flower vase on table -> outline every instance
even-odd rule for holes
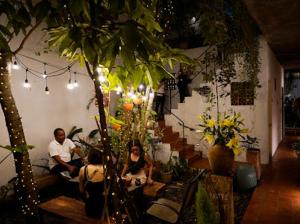
[[[210,167],[212,171],[212,173],[219,175],[227,176],[231,175],[233,167],[234,159],[234,154],[231,149],[223,145],[219,144],[214,144],[208,151],[207,155]]]
[[[224,114],[219,113],[216,120],[213,119],[210,114],[206,113],[199,117],[201,130],[198,130],[198,132],[202,133],[202,139],[204,139],[212,146],[208,151],[208,158],[211,169],[214,174],[223,175],[227,176],[231,174],[234,160],[234,156],[239,154],[242,148],[243,148],[240,143],[245,143],[252,144],[256,142],[256,138],[253,138],[248,135],[244,136],[248,131],[247,129],[243,129],[242,126],[244,126],[240,113],[234,113],[231,115]]]

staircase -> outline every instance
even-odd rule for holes
[[[187,144],[187,139],[185,138],[181,138],[179,132],[173,132],[172,127],[170,126],[166,126],[165,121],[159,121],[158,123],[160,128],[163,130],[164,135],[161,142],[170,144],[172,152],[173,151],[178,151],[179,155],[181,158],[185,158],[188,162],[189,167],[194,168],[200,168],[199,166],[200,162],[202,159],[202,152],[200,151],[195,151],[195,146],[191,144]]]

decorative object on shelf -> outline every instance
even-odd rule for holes
[[[248,135],[244,135],[249,131],[245,128],[241,128],[244,126],[240,113],[235,113],[231,115],[218,113],[217,120],[214,120],[211,115],[205,113],[199,117],[201,130],[197,131],[203,133],[203,137],[208,143],[213,145],[208,152],[208,157],[211,168],[213,173],[223,175],[229,175],[232,169],[234,157],[234,155],[238,155],[242,149],[241,143],[253,144],[253,142],[256,142],[256,138],[251,137]]]

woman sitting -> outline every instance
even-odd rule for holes
[[[79,188],[80,192],[85,194],[85,209],[87,216],[92,217],[101,217],[102,212],[104,204],[104,194],[103,196],[104,188],[104,172],[102,154],[100,150],[90,149],[88,157],[88,162],[89,164],[85,166],[80,169],[79,178]]]
[[[127,144],[128,150],[128,156],[121,174],[122,179],[123,178],[127,181],[131,181],[131,185],[136,185],[136,186],[145,184],[147,181],[148,185],[153,183],[152,177],[152,173],[153,165],[151,159],[144,153],[143,148],[139,140],[132,140]],[[148,165],[148,169],[149,167],[148,180],[146,174],[145,169]]]

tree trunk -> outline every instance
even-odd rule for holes
[[[26,223],[33,223],[33,220],[37,217],[38,207],[37,208],[38,201],[36,189],[36,184],[33,179],[32,167],[30,162],[29,155],[27,149],[24,149],[24,152],[18,152],[13,149],[13,153],[17,178],[16,187],[16,195],[17,201],[21,211],[26,217]],[[22,125],[21,118],[17,109],[11,90],[9,74],[7,68],[7,64],[10,58],[6,53],[0,52],[0,102],[4,115],[7,129],[9,136],[11,147],[18,148],[26,148],[26,142],[24,134]]]

